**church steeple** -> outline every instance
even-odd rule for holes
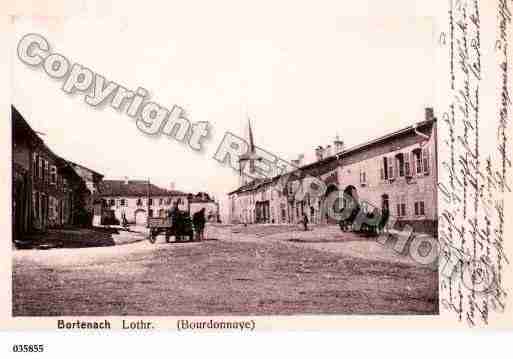
[[[248,116],[248,151],[243,155],[239,157],[240,177],[240,186],[244,185],[256,177],[255,162],[261,159],[257,156],[256,151],[250,118]],[[245,162],[249,162],[249,174],[247,177],[244,173]]]

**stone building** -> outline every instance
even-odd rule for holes
[[[68,225],[89,224],[90,216],[83,204],[91,194],[85,183],[69,162],[54,153],[31,127],[13,105],[11,109],[12,115],[12,184],[13,231],[14,239],[20,238],[25,234],[36,231],[46,231],[47,228]]]
[[[189,211],[189,205],[187,193],[175,190],[162,188],[150,183],[149,181],[133,180],[123,179],[125,180],[104,180],[101,184],[99,193],[104,207],[113,211],[117,220],[121,223],[123,216],[126,216],[127,222],[139,225],[146,225],[147,217],[164,217],[177,201],[180,210]]]
[[[436,234],[437,230],[437,144],[436,121],[432,109],[427,107],[423,121],[356,146],[345,149],[342,142],[337,137],[332,146],[315,148],[317,160],[310,164],[299,166],[291,172],[273,178],[252,180],[229,194],[229,204],[230,222],[235,223],[299,223],[304,212],[308,217],[311,224],[336,223],[326,212],[325,201],[332,192],[344,193],[364,205],[366,211],[370,211],[374,208],[388,207],[397,227],[401,228],[406,224],[411,225],[415,231]],[[299,199],[296,194],[310,175],[324,183],[325,191],[323,195],[312,198],[307,194]],[[347,204],[343,202],[338,208],[342,208]]]

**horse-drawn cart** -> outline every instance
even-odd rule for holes
[[[157,236],[162,233],[165,233],[166,242],[169,242],[170,237],[172,236],[176,237],[176,241],[183,241],[187,238],[189,241],[193,241],[194,235],[192,221],[188,212],[182,211],[177,211],[174,215],[163,217],[149,217],[147,221],[147,225],[149,229],[149,241],[154,244]]]

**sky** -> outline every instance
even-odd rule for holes
[[[58,155],[104,174],[106,179],[149,179],[156,184],[167,188],[173,182],[176,189],[189,192],[208,191],[221,200],[223,215],[227,210],[223,204],[227,193],[238,186],[238,173],[214,161],[213,156],[226,131],[245,136],[247,117],[251,118],[256,145],[288,161],[303,153],[307,162],[313,160],[315,147],[332,143],[337,133],[348,147],[423,120],[425,107],[432,107],[435,99],[433,79],[434,61],[433,25],[429,18],[398,16],[392,13],[378,11],[365,17],[348,15],[344,7],[335,2],[314,8],[284,1],[278,5],[230,5],[230,11],[220,11],[216,7],[225,0],[208,5],[191,2],[170,11],[142,11],[122,2],[123,14],[116,13],[116,5],[95,8],[81,17],[55,18],[15,18],[13,49],[24,34],[33,32],[44,36],[54,51],[132,90],[142,87],[149,91],[149,99],[170,109],[175,105],[183,107],[192,122],[209,121],[212,133],[200,154],[178,141],[162,136],[157,138],[143,135],[129,116],[110,107],[94,108],[84,102],[84,94],[67,95],[61,90],[62,82],[51,78],[40,68],[30,68],[14,56],[12,60],[12,101],[29,123]]]

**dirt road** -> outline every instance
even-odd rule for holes
[[[354,256],[347,252],[330,250],[266,239],[267,235],[261,236],[227,227],[210,230],[210,240],[200,243],[150,244],[146,241],[118,246],[96,248],[37,250],[19,250],[14,252],[13,267],[13,312],[14,316],[141,315],[215,315],[328,314],[434,314],[438,312],[438,290],[437,273],[429,269],[396,261]]]

